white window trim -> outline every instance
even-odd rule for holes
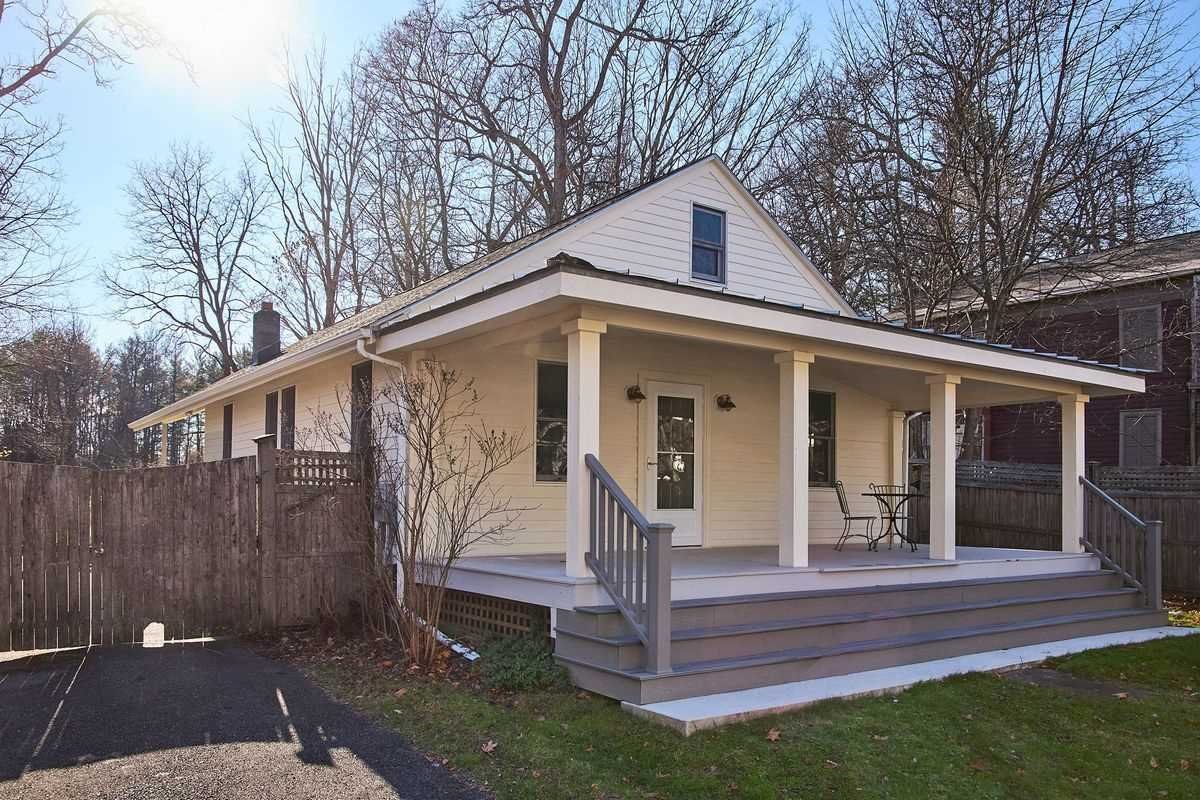
[[[1152,417],[1157,421],[1157,434],[1155,444],[1155,457],[1153,467],[1162,463],[1162,413],[1161,409],[1135,409],[1120,411],[1119,434],[1119,466],[1123,468],[1127,466],[1126,449],[1126,429],[1125,422],[1126,418],[1141,417],[1139,418]]]
[[[728,282],[729,248],[728,223],[728,210],[712,205],[692,201],[690,206],[689,221],[688,257],[690,279],[698,284],[710,286],[716,285],[725,286]],[[698,274],[694,271],[693,254],[692,249],[695,244],[695,228],[694,217],[697,209],[711,213],[719,214],[721,218],[722,232],[722,255],[720,267],[720,274],[717,278]]]
[[[1118,335],[1120,354],[1119,359],[1124,367],[1125,356],[1128,351],[1125,339],[1125,333],[1126,329],[1125,320],[1127,314],[1154,310],[1156,317],[1155,329],[1156,333],[1156,341],[1154,345],[1155,363],[1152,371],[1161,371],[1163,367],[1162,336],[1163,319],[1162,314],[1162,303],[1119,308]]]

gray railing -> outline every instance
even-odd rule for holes
[[[1084,511],[1084,537],[1080,540],[1085,550],[1097,556],[1105,566],[1118,572],[1127,584],[1136,588],[1144,594],[1148,606],[1156,610],[1162,610],[1162,521],[1144,521],[1123,506],[1086,477],[1080,476],[1079,480],[1085,490]]]
[[[584,459],[590,474],[589,548],[585,558],[587,564],[647,649],[646,668],[655,674],[671,670],[671,623],[670,619],[671,547],[672,525],[649,522],[593,454],[587,454]]]

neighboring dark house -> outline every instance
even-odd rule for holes
[[[1022,286],[1010,311],[1021,320],[1012,344],[1146,369],[1146,394],[1092,399],[1086,410],[1086,460],[1114,466],[1197,465],[1200,412],[1200,273],[1200,235],[1197,231],[1112,250],[1070,263],[1065,270],[1048,269],[1039,279],[1042,286]],[[1036,463],[1059,463],[1059,410],[1055,403],[989,408],[984,420],[986,460]]]

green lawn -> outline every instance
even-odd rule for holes
[[[688,739],[621,712],[615,702],[569,690],[508,696],[488,694],[471,683],[409,677],[397,667],[371,658],[305,659],[305,667],[327,690],[391,725],[421,748],[488,787],[499,798],[717,798],[722,797],[1051,798],[1200,797],[1200,702],[1194,678],[1200,659],[1200,635],[1063,658],[1059,668],[1090,679],[1133,682],[1152,691],[1122,700],[1115,692],[1081,692],[1032,685],[992,675],[972,675],[917,687],[898,696],[829,702],[800,711],[698,734]]]

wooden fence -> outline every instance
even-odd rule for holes
[[[995,462],[959,462],[956,477],[956,542],[965,546],[1058,550],[1061,546],[1061,471],[1057,465],[1014,464]],[[1141,519],[1163,521],[1163,587],[1166,592],[1200,595],[1200,491],[1146,491],[1146,486],[1187,485],[1192,470],[1176,468],[1141,470],[1120,470],[1113,468],[1091,468],[1094,482]],[[923,497],[911,505],[909,525],[918,541],[928,542],[929,498]],[[911,480],[914,487],[927,494],[928,466],[914,463]],[[1101,514],[1095,514],[1094,520],[1107,519]]]
[[[291,453],[270,448],[266,456],[172,467],[105,471],[73,467],[0,462],[0,651],[50,648],[140,641],[147,623],[163,622],[168,640],[251,631],[346,613],[360,587],[365,488],[343,454],[321,454],[322,470],[338,473],[335,486],[293,472]]]

